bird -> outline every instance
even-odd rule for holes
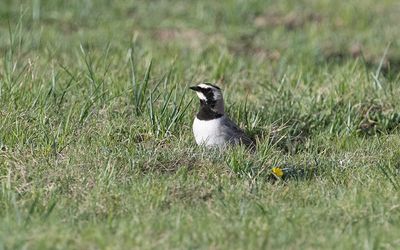
[[[193,126],[193,133],[197,144],[205,146],[209,148],[215,147],[220,148],[226,148],[229,146],[244,145],[254,151],[255,142],[237,125],[225,114],[224,105],[224,101],[222,91],[218,86],[210,83],[201,83],[197,85],[189,87],[191,90],[195,91],[200,101],[199,109],[194,119]]]

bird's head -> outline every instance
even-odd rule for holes
[[[224,104],[222,92],[220,88],[219,87],[209,83],[202,83],[195,86],[190,87],[190,89],[195,91],[200,100],[200,105],[202,106],[206,106],[213,111],[219,114],[224,114]]]

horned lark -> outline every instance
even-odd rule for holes
[[[223,148],[229,145],[243,144],[248,147],[254,148],[254,142],[231,120],[224,114],[224,104],[222,92],[220,88],[209,83],[203,83],[189,88],[195,91],[200,100],[200,108],[194,120],[193,127],[193,131],[196,142],[199,145],[204,145],[208,147],[216,147]]]

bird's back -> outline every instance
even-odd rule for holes
[[[243,130],[235,124],[232,120],[225,116],[224,115],[225,119],[222,121],[221,126],[223,127],[222,130],[224,134],[227,141],[231,144],[237,145],[238,144],[242,144],[248,147],[250,146],[254,146],[254,142],[251,138],[247,136]]]

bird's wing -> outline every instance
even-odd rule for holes
[[[254,146],[254,141],[244,133],[244,131],[240,128],[231,120],[227,117],[226,116],[222,123],[223,128],[223,132],[226,137],[229,141],[231,141],[236,144],[238,143],[242,143],[246,146]]]

